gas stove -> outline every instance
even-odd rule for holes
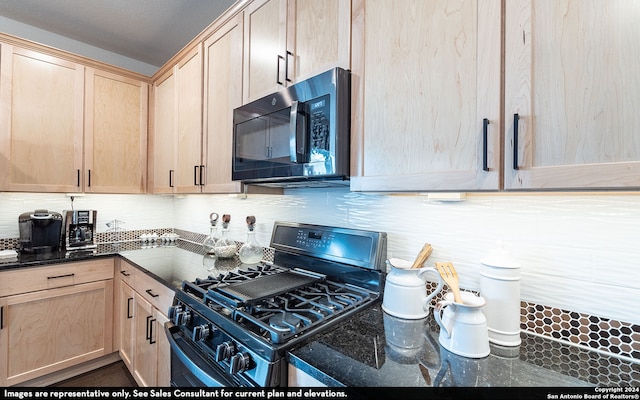
[[[380,299],[382,292],[386,254],[386,234],[382,232],[283,222],[275,222],[269,247],[274,249],[274,262],[262,262],[256,265],[242,265],[231,271],[183,282],[169,311],[170,320],[165,326],[172,350],[172,386],[254,386],[270,387],[287,385],[286,353],[295,346],[309,340],[316,333],[323,331]]]

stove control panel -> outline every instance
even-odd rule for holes
[[[180,326],[184,326],[188,325],[191,321],[191,311],[181,305],[176,305],[169,308],[168,313],[169,318],[175,325]]]
[[[218,368],[223,374],[235,375],[241,380],[248,379],[254,382],[262,382],[266,379],[264,375],[268,368],[269,363],[238,339],[230,334],[222,327],[204,316],[198,305],[189,305],[175,298],[174,305],[168,309],[169,322],[178,328],[185,340],[193,342],[199,350],[203,352],[204,358]]]

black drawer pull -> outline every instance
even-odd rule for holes
[[[152,297],[155,298],[155,297],[159,297],[159,295],[158,294],[154,294],[152,291],[152,289],[147,289],[146,292],[147,293]]]
[[[61,275],[57,276],[53,276],[47,277],[48,280],[53,279],[63,278],[68,277],[73,277],[75,275],[74,273],[70,273],[70,274]]]
[[[122,270],[124,271],[120,271],[120,272],[122,275],[127,277],[131,275],[131,274],[126,271]]]

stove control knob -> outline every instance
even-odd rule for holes
[[[191,312],[187,310],[188,311],[184,311],[176,312],[174,316],[174,324],[180,326],[188,325],[190,323],[191,319]]]
[[[167,315],[170,320],[174,321],[175,315],[183,310],[182,306],[178,304],[177,305],[171,306],[169,307]]]
[[[211,329],[209,325],[208,324],[204,324],[194,327],[193,330],[192,337],[193,341],[200,341],[205,340],[209,338],[211,334]]]
[[[229,370],[230,374],[234,374],[243,372],[248,370],[251,362],[251,358],[249,354],[240,352],[231,357],[230,362],[230,368]]]
[[[230,359],[235,352],[236,348],[233,342],[227,341],[228,342],[223,342],[217,345],[216,349],[215,360],[219,362]]]

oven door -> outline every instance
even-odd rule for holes
[[[166,322],[164,327],[170,344],[171,352],[171,387],[231,387],[235,385],[207,362],[198,350],[191,345],[190,342],[176,326],[170,322]]]

